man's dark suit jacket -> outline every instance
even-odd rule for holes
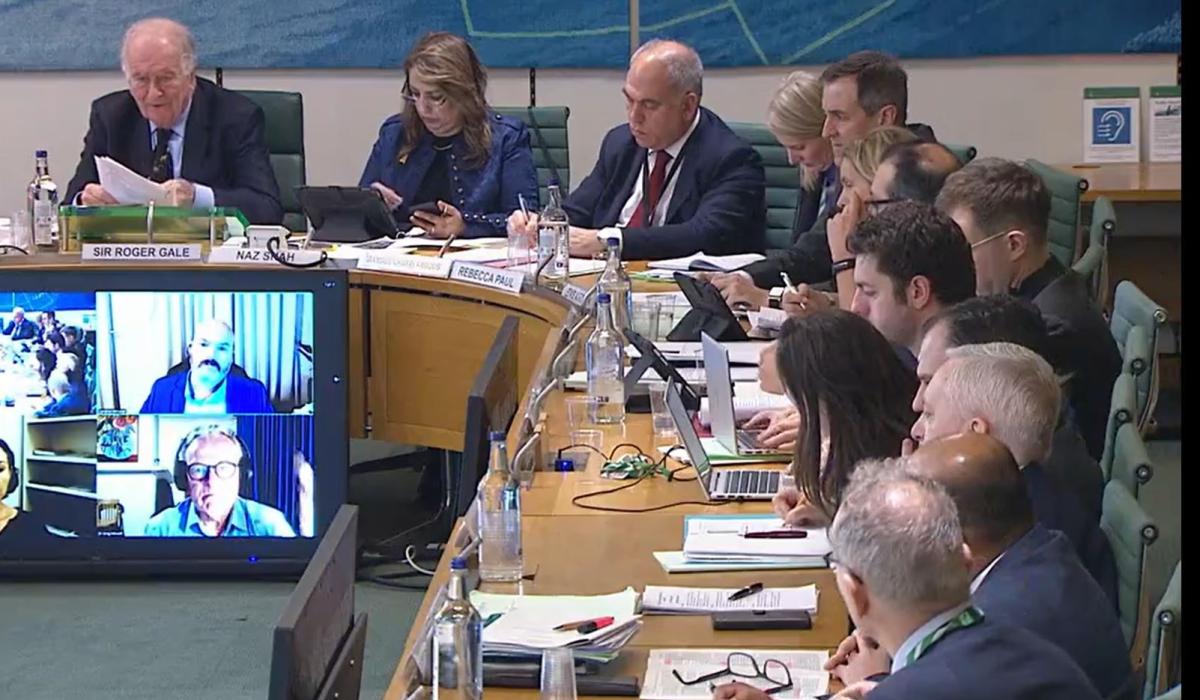
[[[265,387],[261,382],[252,378],[239,376],[231,372],[226,377],[226,401],[225,412],[231,414],[259,414],[275,412]],[[186,391],[189,372],[176,372],[156,380],[139,413],[146,414],[179,414],[184,412]]]
[[[700,107],[699,123],[681,150],[676,182],[662,226],[642,227],[634,221],[622,233],[622,258],[631,260],[681,257],[702,251],[714,255],[760,252],[765,248],[765,175],[759,154],[712,112]],[[611,129],[603,140],[595,168],[563,202],[571,225],[594,229],[615,226],[643,168],[647,150],[636,144],[627,123]]]
[[[1099,700],[1100,696],[1084,674],[1066,653],[1051,643],[1024,629],[992,620],[985,611],[985,619],[979,624],[949,633],[931,647],[913,663],[884,679],[866,696],[871,700]]]
[[[1082,566],[1070,543],[1063,534],[1035,525],[1023,537],[1009,547],[986,576],[972,598],[988,619],[1022,627],[1053,643],[1071,656],[1103,698],[1131,699],[1134,688],[1130,659],[1118,618],[1105,594]]]
[[[1121,356],[1105,320],[1092,301],[1083,278],[1065,267],[1051,255],[1045,265],[1021,283],[1013,294],[1032,302],[1045,318],[1050,336],[1052,364],[1072,373],[1068,386],[1068,398],[1075,420],[1093,458],[1099,460],[1103,451],[1112,387],[1121,370]]]
[[[2,334],[11,337],[12,340],[22,340],[37,339],[40,334],[40,326],[27,318],[23,318],[20,323],[11,320],[4,326]]]
[[[264,140],[264,116],[261,108],[244,96],[217,86],[207,79],[197,78],[185,130],[180,178],[212,188],[216,206],[238,208],[254,224],[279,224],[284,217],[278,188]],[[152,155],[149,123],[141,114],[130,92],[126,90],[109,94],[94,101],[81,158],[63,201],[70,203],[86,184],[99,182],[94,156],[108,156],[143,176],[149,176],[152,168]]]
[[[816,284],[833,281],[832,259],[828,244],[826,229],[828,219],[836,213],[833,207],[817,220],[810,229],[795,234],[792,248],[768,251],[767,259],[747,265],[743,270],[751,276],[756,286],[765,289],[784,285],[780,272],[786,271],[793,282],[798,283]],[[935,142],[936,138],[931,127],[924,124],[914,123],[906,126],[920,141]],[[840,182],[834,196],[836,202],[841,189]]]
[[[1118,591],[1116,564],[1110,543],[1094,519],[1089,516],[1076,497],[1038,463],[1031,463],[1023,468],[1021,472],[1037,522],[1046,528],[1062,532],[1072,544],[1084,568],[1095,580],[1110,602],[1112,609],[1117,611]]]

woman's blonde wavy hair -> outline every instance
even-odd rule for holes
[[[853,167],[868,181],[872,180],[877,169],[882,161],[883,155],[891,145],[898,143],[910,142],[918,140],[916,136],[906,128],[893,126],[883,126],[874,128],[861,139],[847,144],[843,153],[843,160],[848,160]]]
[[[821,103],[823,89],[818,76],[802,71],[795,71],[787,76],[775,93],[768,107],[766,125],[776,137],[792,141],[807,140],[822,137],[825,115]],[[813,189],[820,174],[814,170],[802,167],[802,182],[806,188]]]

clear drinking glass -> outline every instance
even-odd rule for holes
[[[634,331],[651,342],[660,341],[660,317],[662,305],[659,301],[649,300],[635,301],[632,309],[631,326]]]
[[[663,381],[654,381],[649,384],[649,391],[652,414],[652,421],[655,438],[669,439],[674,440],[676,433],[675,424],[666,402],[666,393],[667,383]]]
[[[571,648],[560,648],[544,649],[542,656],[540,691],[541,700],[575,700],[577,696],[577,691],[573,653]]]

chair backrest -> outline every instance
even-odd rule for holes
[[[789,164],[786,150],[764,124],[751,122],[726,122],[730,129],[752,146],[761,157],[765,173],[766,191],[766,248],[788,248],[792,245],[793,229],[799,206],[802,184],[799,168]]]
[[[1086,279],[1092,297],[1100,308],[1104,308],[1107,300],[1103,298],[1107,287],[1107,244],[1116,229],[1116,214],[1112,203],[1106,196],[1098,196],[1093,203],[1089,228],[1088,247],[1071,267]]]
[[[1134,423],[1125,423],[1118,428],[1115,437],[1110,479],[1118,481],[1125,485],[1135,497],[1139,494],[1141,486],[1145,485],[1153,477],[1154,469],[1141,435]]]
[[[540,204],[548,202],[547,187],[555,181],[554,177],[556,172],[561,193],[565,196],[570,189],[569,144],[568,124],[570,109],[565,106],[511,107],[492,106],[496,113],[523,121],[529,129],[533,161],[537,172]]]
[[[1027,167],[1040,176],[1051,195],[1051,207],[1047,229],[1047,236],[1050,252],[1065,266],[1072,266],[1078,254],[1079,213],[1081,195],[1089,188],[1086,179],[1053,168],[1034,159],[1029,159],[1024,162]]]
[[[1137,413],[1136,381],[1134,377],[1126,372],[1121,372],[1114,383],[1106,429],[1105,442],[1100,464],[1105,482],[1112,478],[1112,467],[1115,454],[1117,433],[1121,426],[1134,421]]]
[[[241,90],[240,93],[253,101],[263,109],[265,120],[264,137],[280,193],[281,202],[284,212],[283,225],[292,231],[307,231],[306,221],[296,195],[296,187],[306,185],[306,174],[304,140],[303,102],[301,93],[297,92],[254,90]]]
[[[943,143],[942,145],[952,152],[958,159],[962,165],[965,165],[973,160],[977,155],[977,151],[976,147],[969,145]]]
[[[1174,683],[1179,681],[1181,670],[1181,646],[1182,628],[1181,605],[1181,560],[1177,565],[1166,589],[1154,612],[1149,641],[1143,698],[1149,700],[1157,694],[1163,693]]]
[[[1160,695],[1155,697],[1154,700],[1181,700],[1181,682],[1180,684]]]
[[[1118,284],[1114,293],[1112,313],[1110,319],[1110,330],[1124,358],[1125,371],[1133,373],[1137,381],[1138,395],[1138,414],[1136,419],[1143,432],[1148,428],[1157,397],[1159,361],[1157,351],[1159,330],[1168,320],[1166,310],[1141,291],[1132,281],[1124,280]],[[1134,326],[1142,328],[1146,338],[1129,339],[1130,331]]]
[[[1135,674],[1143,668],[1149,629],[1149,602],[1145,587],[1146,573],[1147,549],[1158,537],[1157,526],[1126,486],[1116,479],[1109,481],[1105,487],[1100,525],[1112,548],[1118,576],[1118,603],[1121,628],[1128,645]]]

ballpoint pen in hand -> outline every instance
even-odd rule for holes
[[[789,276],[786,271],[781,271],[781,277],[787,287],[787,291],[794,293],[798,293],[798,289]]]

